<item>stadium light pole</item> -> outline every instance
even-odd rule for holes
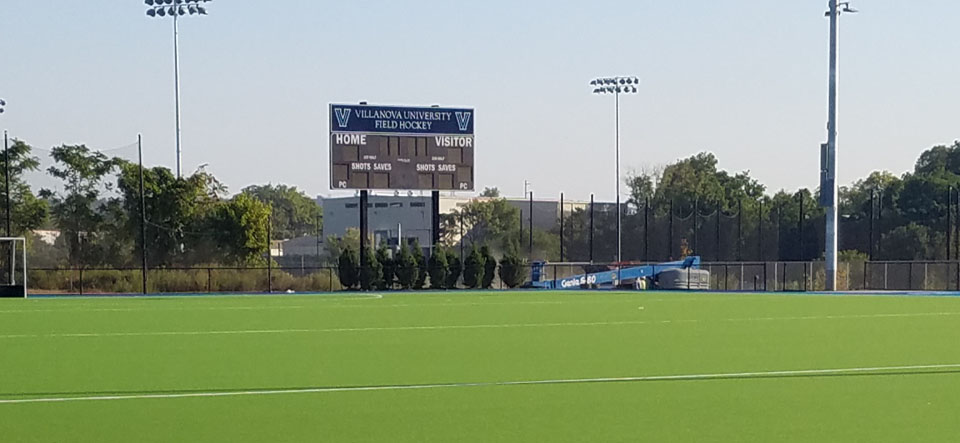
[[[8,134],[6,130],[3,131],[4,145],[4,164],[5,186],[5,214],[6,228],[5,232],[7,237],[11,237],[11,198],[9,188],[10,173],[9,156]],[[6,104],[5,100],[0,99],[0,114],[4,114]]]
[[[168,16],[172,17],[173,23],[175,87],[176,127],[175,137],[176,141],[176,170],[179,179],[182,175],[181,123],[179,55],[178,18],[185,15],[207,15],[206,9],[203,5],[213,0],[144,0],[147,6],[146,15],[152,18],[157,17],[162,18]]]
[[[617,224],[616,228],[617,234],[617,261],[619,264],[622,260],[621,214],[622,212],[620,194],[621,179],[620,174],[620,94],[635,94],[638,92],[639,78],[632,76],[617,76],[615,77],[603,77],[592,80],[590,84],[593,88],[593,94],[602,95],[610,94],[615,96],[616,124],[616,194]]]
[[[831,291],[837,290],[838,218],[837,198],[838,192],[836,177],[838,163],[837,158],[837,95],[838,73],[838,33],[839,17],[841,13],[854,13],[858,11],[850,7],[850,3],[837,0],[828,0],[829,9],[825,15],[830,18],[829,33],[829,81],[828,104],[828,138],[825,148],[826,152],[821,154],[822,159],[821,172],[821,205],[826,207],[825,248],[826,290]]]

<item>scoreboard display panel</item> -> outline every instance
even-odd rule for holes
[[[384,190],[474,190],[474,110],[464,108],[410,107],[330,104],[330,165],[331,189]]]

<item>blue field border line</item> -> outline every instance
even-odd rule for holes
[[[960,297],[960,291],[909,291],[903,290],[871,291],[789,291],[711,290],[707,291],[685,290],[654,290],[636,291],[616,289],[591,289],[569,290],[518,288],[509,290],[492,289],[484,290],[474,290],[464,289],[437,291],[427,290],[353,291],[303,292],[271,292],[203,293],[152,293],[70,294],[30,294],[28,299],[83,299],[170,298],[211,298],[306,297],[372,298],[378,296],[429,295],[440,296],[493,295],[506,295],[518,293],[531,294],[572,294],[609,293],[645,295],[660,294],[693,295],[749,295],[794,296],[859,297]]]
[[[295,293],[275,292],[271,293],[263,292],[211,293],[137,293],[81,294],[77,293],[67,294],[29,294],[28,299],[81,299],[85,298],[96,299],[150,298],[200,298],[263,297],[339,297],[370,298],[375,295],[383,295],[378,292],[338,292],[299,292]]]

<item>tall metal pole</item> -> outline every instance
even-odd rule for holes
[[[644,208],[644,249],[643,258],[644,262],[649,262],[649,219],[650,199],[646,197]]]
[[[593,194],[591,194],[590,206],[589,223],[590,224],[589,231],[589,260],[592,264],[594,260],[594,198],[595,198]]]
[[[948,188],[947,208],[946,229],[946,258],[948,261],[951,260],[951,252],[952,244],[951,246],[952,228],[953,227],[952,220],[952,200],[953,190],[952,186]]]
[[[8,135],[6,129],[4,132],[4,157],[5,179],[5,197],[6,215],[5,213],[6,221],[6,236],[11,238],[11,211],[12,207],[11,203],[10,186],[10,173],[9,156]]]
[[[12,208],[10,190],[10,170],[9,151],[7,130],[4,130],[4,159],[5,177],[6,225],[6,236],[11,238],[11,212]],[[16,243],[11,243],[10,255],[11,263],[14,261],[16,250]],[[15,280],[14,276],[15,266],[10,266],[10,277],[9,282],[14,282]],[[26,289],[26,284],[24,279],[24,286]],[[24,250],[26,249],[26,245],[24,243]]]
[[[529,230],[528,234],[529,236],[528,251],[529,257],[532,261],[533,255],[533,207],[534,203],[533,198],[533,193],[531,190],[529,193],[529,220],[528,218],[529,226]]]
[[[146,244],[146,226],[147,220],[145,212],[144,175],[142,153],[142,136],[138,133],[138,151],[139,173],[139,192],[140,196],[141,228],[141,242],[142,276],[142,290],[143,294],[147,294],[148,278],[147,249]]]
[[[564,195],[562,192],[560,195],[560,204],[559,223],[560,227],[559,236],[560,262],[564,262]]]
[[[317,219],[317,224],[315,227],[315,229],[317,233],[317,266],[320,266],[320,217],[318,214]]]
[[[798,260],[804,260],[804,235],[803,237],[804,229],[803,223],[804,219],[804,197],[802,191],[798,192],[799,202],[798,232],[799,249],[799,253]]]
[[[761,198],[758,203],[758,253],[757,257],[758,261],[764,261],[763,254],[763,199]]]
[[[182,173],[181,129],[180,80],[179,60],[178,25],[178,19],[179,13],[173,15],[174,39],[174,54],[175,76],[175,80],[176,134],[176,165],[177,177],[181,179]]]
[[[267,231],[267,248],[268,276],[267,283],[268,289],[268,293],[273,293],[272,278],[272,272],[273,270],[272,263],[272,206],[271,204],[270,213],[268,216]],[[362,250],[361,252],[361,257],[364,255]]]
[[[742,204],[742,199],[738,201],[738,211],[737,226],[738,232],[737,255],[737,261],[743,261],[742,252],[743,243],[742,222],[743,209]]]
[[[826,276],[826,291],[833,291],[837,290],[837,257],[838,241],[837,237],[838,227],[837,192],[836,174],[837,170],[837,112],[838,36],[839,0],[829,0],[830,35],[829,40],[829,86],[828,109],[828,134],[826,163],[826,180],[821,189],[821,193],[827,193],[825,202],[826,210],[825,260]]]
[[[668,247],[668,259],[672,260],[674,256],[673,257],[674,248],[673,250],[674,244],[673,242],[674,238],[674,200],[671,199],[669,209],[669,224]]]
[[[620,201],[620,144],[620,112],[619,99],[620,93],[619,90],[616,94],[615,104],[616,102],[616,199],[617,221],[617,261],[618,263],[622,262],[622,248],[621,225],[621,210],[622,212]]]

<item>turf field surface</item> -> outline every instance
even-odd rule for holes
[[[954,441],[960,430],[960,297],[579,292],[493,292],[209,297],[71,298],[0,300],[0,441],[38,441],[388,441],[392,442],[509,441]]]

